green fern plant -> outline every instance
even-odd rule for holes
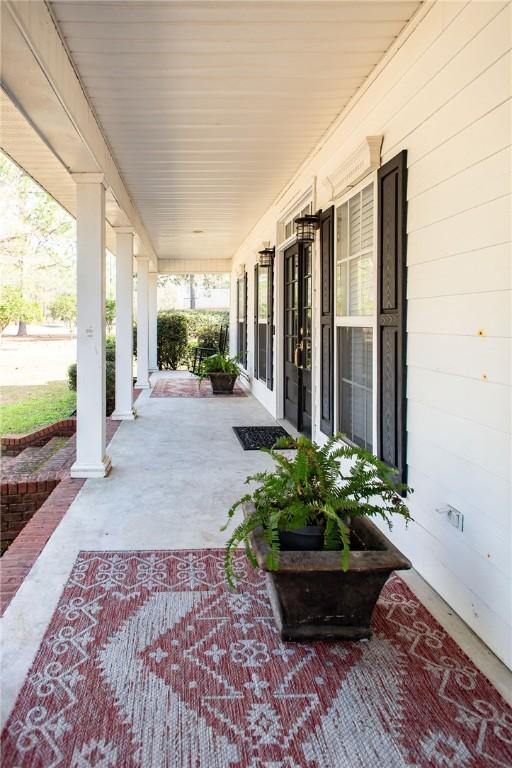
[[[324,549],[341,550],[340,563],[342,570],[348,570],[350,549],[350,521],[358,516],[380,517],[391,527],[393,514],[401,515],[407,522],[412,519],[407,507],[399,494],[413,491],[408,486],[396,482],[396,471],[373,455],[344,441],[344,435],[331,436],[322,447],[301,436],[297,439],[285,438],[278,441],[272,449],[263,449],[271,455],[276,464],[276,470],[259,472],[246,478],[246,483],[256,482],[258,487],[235,502],[228,511],[228,520],[221,530],[226,530],[238,508],[251,501],[255,507],[234,530],[226,545],[224,567],[227,582],[231,588],[235,588],[234,556],[239,545],[243,544],[249,561],[253,566],[257,565],[251,542],[251,533],[261,526],[264,537],[270,549],[267,560],[268,570],[277,570],[280,548],[279,531],[292,531],[309,525],[320,526],[324,532]],[[296,453],[292,459],[277,450],[295,448]]]
[[[220,353],[216,353],[208,357],[203,360],[200,373],[200,379],[201,381],[212,373],[224,373],[236,376],[245,376],[245,374],[238,362],[238,357],[229,357],[228,355]]]

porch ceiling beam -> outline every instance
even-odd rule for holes
[[[156,268],[157,259],[152,243],[136,208],[133,203],[95,116],[90,106],[48,6],[43,0],[6,0],[2,4],[2,44],[3,50],[2,85],[39,134],[70,172],[89,172],[95,170],[104,174],[106,182],[122,214],[127,218],[125,222],[117,220],[115,224],[132,224],[140,244],[140,250],[149,257]],[[21,54],[32,70],[30,77],[20,77]],[[21,38],[26,50],[20,52]],[[37,77],[31,76],[38,69]]]

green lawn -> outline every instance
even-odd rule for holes
[[[55,381],[43,385],[33,386],[9,386],[0,388],[0,435],[32,432],[41,427],[70,416],[76,406],[76,393],[69,390],[67,381]]]

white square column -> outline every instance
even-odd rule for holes
[[[112,420],[133,420],[136,414],[133,408],[133,244],[134,230],[128,227],[116,227],[117,252],[116,257],[116,342],[115,365],[116,374],[115,385],[115,409],[111,416]]]
[[[106,476],[111,469],[111,460],[106,454],[106,405],[105,360],[105,193],[103,174],[97,173],[72,174],[77,186],[77,411],[76,460],[71,469],[71,476],[79,478],[97,478]]]
[[[157,353],[157,292],[158,274],[155,272],[150,272],[148,285],[149,293],[148,297],[149,315],[149,371],[153,372],[158,370]]]
[[[149,258],[144,256],[136,256],[137,266],[137,376],[136,387],[142,389],[146,389],[150,387],[149,378],[149,309],[148,305],[149,291]]]

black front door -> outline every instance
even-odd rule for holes
[[[306,435],[311,437],[312,427],[312,250],[310,245],[294,244],[284,254],[285,293],[284,310],[284,415],[298,430]]]

